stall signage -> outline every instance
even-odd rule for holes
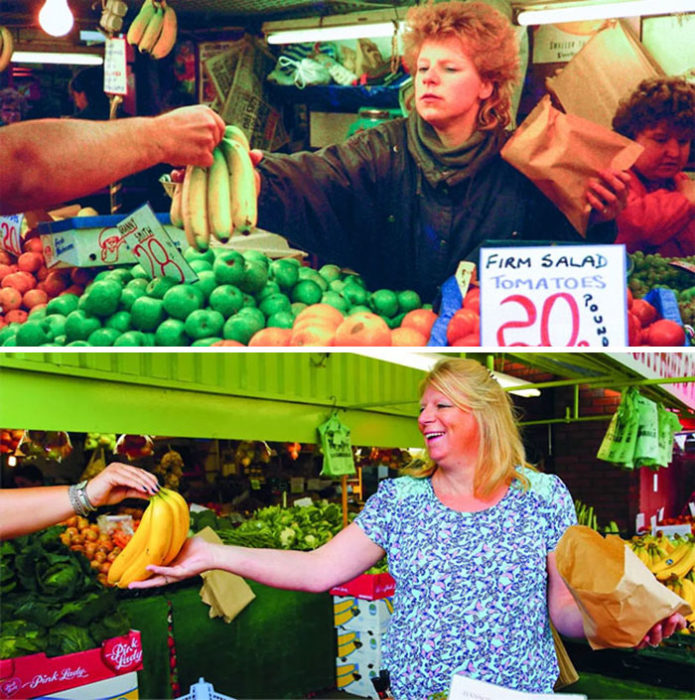
[[[112,38],[107,40],[105,45],[104,68],[104,93],[127,96],[127,72],[126,49],[126,42],[125,38]]]
[[[0,247],[6,251],[18,256],[22,253],[21,228],[23,218],[23,214],[16,214],[7,216],[0,216]]]
[[[686,352],[640,352],[627,354],[620,353],[612,356],[626,367],[637,371],[647,379],[657,379],[661,378],[670,379],[683,377],[691,380],[680,383],[665,383],[661,385],[662,389],[683,402],[690,408],[695,408],[695,354]]]
[[[172,240],[158,220],[150,205],[146,203],[139,208],[129,216],[116,225],[125,244],[151,278],[168,277],[183,283],[196,281],[198,276],[179,251]]]
[[[536,27],[533,32],[533,48],[532,63],[537,64],[567,62],[591,39],[602,23],[602,21],[594,22],[567,23],[561,26],[549,24]]]
[[[627,341],[626,254],[623,245],[575,246],[546,246],[481,248],[478,273],[481,298],[481,345],[501,346],[626,347]]]

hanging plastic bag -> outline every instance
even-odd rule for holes
[[[323,455],[323,463],[320,476],[337,477],[355,474],[356,470],[352,450],[349,428],[341,423],[335,411],[329,419],[318,427]]]
[[[634,463],[636,467],[649,466],[658,466],[660,462],[660,457],[658,436],[659,432],[657,403],[637,393],[635,400],[635,407],[639,417],[639,424],[635,446]]]
[[[658,408],[658,436],[659,456],[658,465],[666,467],[671,463],[673,454],[674,434],[681,429],[681,424],[676,414],[665,409],[663,405],[659,403]]]
[[[597,458],[630,469],[634,468],[634,455],[639,424],[639,415],[635,408],[635,398],[638,394],[636,390],[632,387],[623,392],[620,404],[612,418],[610,424],[597,453]]]

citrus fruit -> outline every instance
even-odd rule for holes
[[[170,316],[176,319],[184,320],[191,312],[201,308],[204,302],[204,297],[202,291],[192,285],[184,284],[178,284],[167,290],[163,298],[163,308]]]
[[[337,327],[335,335],[335,346],[389,346],[391,342],[391,331],[385,321],[379,316],[373,313],[361,312],[349,316]]]
[[[394,291],[387,289],[381,289],[369,294],[368,303],[373,312],[381,316],[392,317],[397,313],[399,308],[397,295]]]
[[[229,284],[223,284],[214,288],[210,294],[208,302],[210,307],[219,312],[226,318],[238,312],[242,307],[244,299],[243,294],[236,286]]]
[[[291,294],[291,298],[293,302],[302,302],[310,305],[318,303],[321,299],[323,292],[322,288],[312,279],[302,279],[293,288]]]
[[[248,343],[248,347],[284,347],[289,345],[290,339],[292,332],[290,328],[270,327],[266,327],[256,332],[251,338]]]

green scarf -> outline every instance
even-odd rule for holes
[[[409,151],[423,171],[424,176],[433,186],[443,181],[450,187],[472,177],[479,170],[494,156],[498,154],[506,138],[503,130],[487,131],[475,131],[471,137],[459,147],[451,149],[444,146],[433,127],[420,117],[416,112],[412,111],[407,118],[408,140]]]

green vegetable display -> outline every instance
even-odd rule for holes
[[[96,647],[105,639],[126,634],[130,628],[130,622],[119,608],[116,590],[104,588],[97,580],[95,571],[84,556],[69,549],[59,540],[62,526],[54,526],[43,531],[4,542],[0,548],[1,594],[0,603],[0,658],[4,659],[45,651],[49,656],[70,653]]]

